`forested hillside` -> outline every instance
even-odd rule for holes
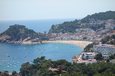
[[[97,13],[90,15],[89,15],[84,18],[80,20],[76,20],[68,22],[65,22],[61,24],[53,25],[52,26],[50,30],[49,29],[49,33],[69,33],[67,32],[71,33],[75,33],[76,31],[76,29],[83,28],[90,28],[94,30],[95,31],[101,30],[104,29],[102,30],[107,29],[113,29],[115,26],[115,11],[106,11],[108,12],[103,12]]]

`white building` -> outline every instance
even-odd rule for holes
[[[78,57],[74,57],[73,59],[73,63],[86,63],[84,64],[92,63],[96,63],[97,62],[95,58],[94,60],[94,58],[96,54],[95,52],[82,52]]]

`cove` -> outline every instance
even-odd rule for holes
[[[48,59],[57,60],[62,59],[66,59],[66,60],[71,62],[72,61],[72,57],[75,55],[78,55],[83,49],[79,47],[69,44],[57,43],[50,43],[40,44],[28,45],[16,44],[12,44],[0,43],[0,71],[6,71],[6,70],[10,72],[15,71],[13,70],[18,71],[19,71],[21,66],[21,64],[25,63],[26,62],[30,62],[30,64],[33,60],[34,59],[38,57],[45,56],[47,60]]]

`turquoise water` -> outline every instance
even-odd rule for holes
[[[57,44],[52,43],[51,45],[51,43],[45,44],[30,45],[26,45],[12,44],[8,44],[0,43],[0,71],[4,71],[5,70],[10,71],[10,72],[14,70],[19,71],[19,69],[22,63],[28,62],[32,62],[32,60],[38,57],[42,56],[46,56],[47,59],[57,60],[60,59],[65,59],[69,61],[71,61],[72,57],[75,55],[79,54],[82,50],[82,49],[73,45],[65,44],[59,44],[55,43]],[[65,21],[70,21],[73,19],[63,19],[59,20],[33,20],[17,21],[0,21],[0,33],[4,31],[11,25],[18,24],[25,25],[27,28],[35,30],[37,32],[44,32],[44,31],[48,32],[49,28],[50,30],[51,25],[55,24],[59,24],[64,22]]]
[[[65,59],[69,61],[71,61],[73,56],[76,55],[77,55],[83,50],[79,47],[75,47],[77,46],[67,44],[53,43],[42,44],[30,45],[13,44],[10,44],[0,43],[0,71],[4,71],[5,70],[10,71],[10,72],[14,70],[19,71],[19,69],[22,63],[28,62],[32,62],[32,60],[36,58],[41,56],[45,56],[48,59],[56,60],[61,59]]]

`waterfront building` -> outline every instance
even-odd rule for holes
[[[83,52],[78,56],[74,56],[72,60],[73,60],[73,63],[86,63],[84,64],[92,63],[96,63],[97,62],[95,58],[94,60],[94,58],[96,54],[95,52]]]
[[[108,44],[101,44],[97,45],[94,45],[93,48],[94,52],[101,53],[104,58],[104,59],[108,59],[110,55],[115,54],[115,46]]]

